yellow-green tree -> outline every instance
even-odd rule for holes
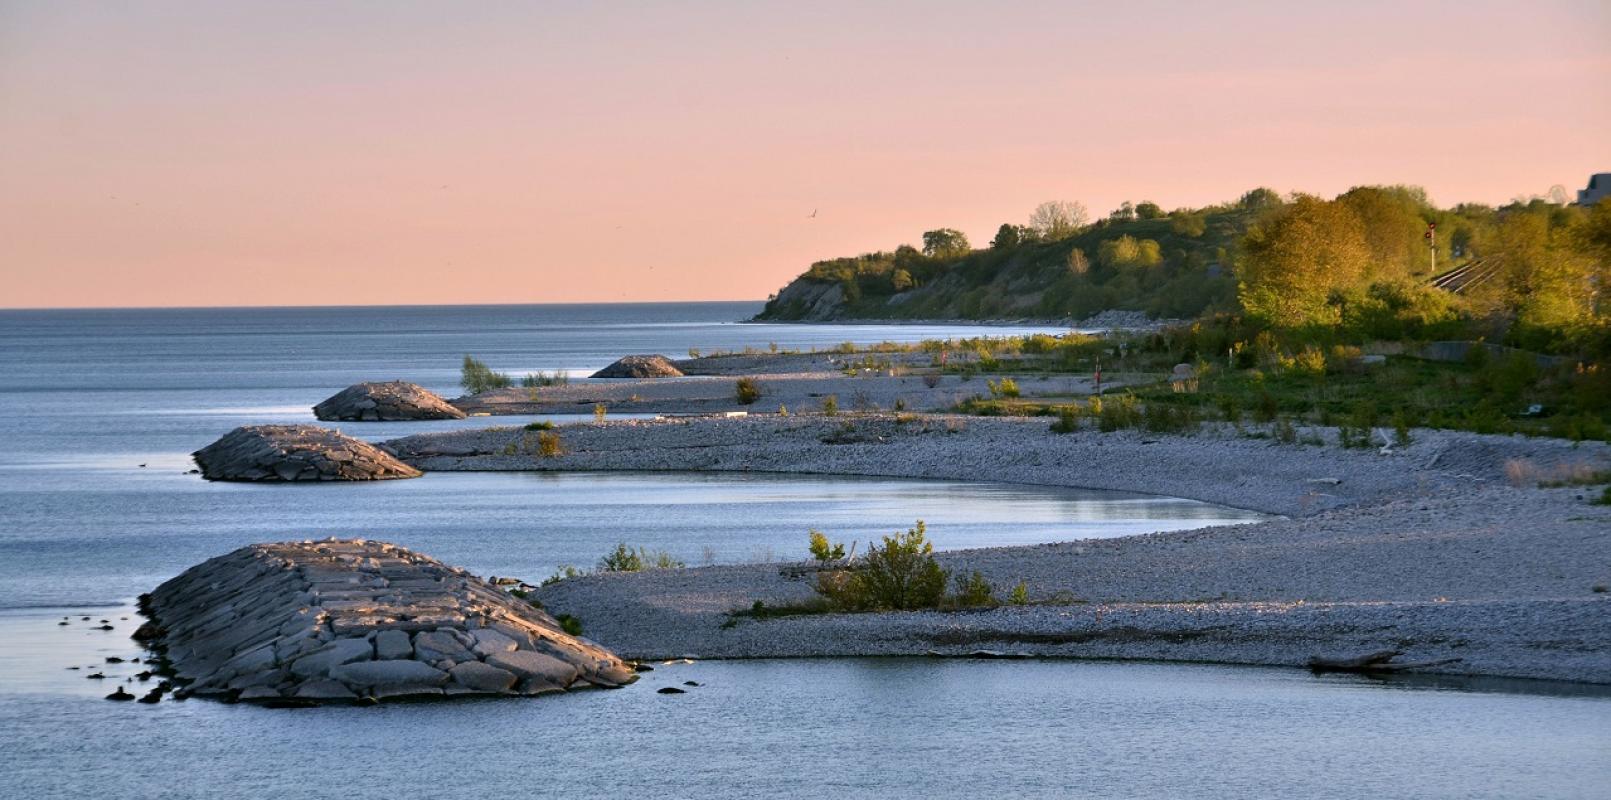
[[[1098,261],[1107,267],[1133,266],[1154,266],[1162,262],[1161,249],[1158,243],[1152,239],[1138,240],[1128,234],[1101,242],[1098,247]]]
[[[1502,219],[1481,244],[1484,255],[1498,264],[1500,280],[1477,288],[1479,299],[1512,315],[1518,323],[1529,327],[1563,329],[1587,321],[1594,315],[1595,296],[1592,279],[1598,266],[1591,249],[1584,246],[1585,216],[1579,212],[1540,204],[1505,212]]]
[[[1371,252],[1361,220],[1348,206],[1310,196],[1300,196],[1252,228],[1244,238],[1238,263],[1240,301],[1247,314],[1275,326],[1289,328],[1317,324],[1336,324],[1340,319],[1339,309],[1327,302],[1334,291],[1355,287],[1367,275]]]

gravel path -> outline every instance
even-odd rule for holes
[[[1594,591],[1611,583],[1611,508],[1589,504],[1587,488],[1544,488],[1513,478],[1519,469],[1542,477],[1611,464],[1606,445],[1416,430],[1414,443],[1389,453],[1273,443],[1224,427],[1188,437],[1129,432],[1051,435],[1044,419],[872,416],[619,421],[561,428],[567,455],[542,459],[519,428],[412,436],[387,443],[404,459],[427,470],[496,469],[752,470],[988,480],[1129,490],[1193,498],[1287,516],[1264,523],[1095,541],[949,552],[939,557],[948,570],[983,572],[1002,592],[1023,581],[1032,605],[983,611],[807,616],[728,624],[730,610],[809,598],[810,580],[774,564],[584,577],[544,587],[537,596],[553,610],[580,615],[590,636],[628,657],[741,657],[966,652],[981,648],[1049,655],[1298,665],[1311,655],[1348,656],[1379,649],[1402,649],[1411,660],[1462,659],[1437,671],[1611,683],[1611,594]]]

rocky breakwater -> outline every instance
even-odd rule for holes
[[[592,378],[640,378],[682,377],[685,373],[663,355],[628,355],[593,374]]]
[[[343,390],[313,407],[317,419],[328,421],[390,421],[460,419],[467,417],[465,412],[451,405],[440,396],[418,385],[402,381],[358,383]]]
[[[205,479],[226,481],[358,481],[419,477],[422,473],[380,448],[336,431],[308,425],[262,425],[237,428],[193,455]]]
[[[383,541],[329,540],[251,545],[197,565],[140,598],[148,622],[134,635],[166,660],[182,696],[191,695],[282,705],[373,702],[391,698],[435,698],[466,695],[536,696],[585,686],[615,688],[636,680],[635,670],[609,651],[563,631],[560,623],[541,609],[459,569]]]

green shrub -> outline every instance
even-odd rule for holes
[[[1146,430],[1153,432],[1168,432],[1179,433],[1188,432],[1196,429],[1198,421],[1189,409],[1156,402],[1147,404],[1143,417],[1143,423]]]
[[[1074,405],[1065,405],[1058,408],[1058,419],[1051,424],[1050,429],[1053,433],[1062,434],[1071,433],[1077,431],[1079,426],[1079,407]]]
[[[1292,444],[1297,442],[1297,432],[1290,420],[1283,416],[1278,419],[1274,431],[1274,436],[1276,440],[1284,444]]]
[[[760,399],[762,392],[759,382],[752,377],[741,377],[735,383],[735,397],[740,404],[747,405],[753,404]]]
[[[524,426],[524,430],[529,431],[545,431],[552,430],[556,427],[553,422],[544,420],[545,421],[536,421],[528,423]]]
[[[837,395],[828,395],[822,398],[821,405],[821,410],[824,416],[837,416],[839,409]]]
[[[1237,397],[1230,394],[1224,394],[1216,397],[1215,402],[1223,421],[1234,423],[1240,423],[1242,414]]]
[[[1020,388],[1014,379],[1010,377],[1004,377],[997,381],[986,380],[987,386],[992,396],[999,399],[1004,398],[1016,398],[1020,396]]]
[[[605,422],[607,415],[607,405],[601,402],[595,404],[593,408],[593,415],[596,422]]]
[[[562,457],[565,453],[562,441],[558,432],[553,430],[541,430],[537,438],[539,455],[545,458]]]
[[[560,623],[562,631],[573,636],[578,636],[582,635],[583,629],[581,622],[577,617],[569,614],[558,614],[555,619]]]
[[[1134,395],[1124,394],[1102,404],[1099,421],[1099,426],[1102,431],[1107,432],[1137,427],[1142,417],[1139,404]]]
[[[1279,406],[1275,397],[1267,390],[1261,390],[1253,414],[1254,420],[1259,423],[1266,424],[1274,421],[1279,413]]]
[[[536,373],[529,373],[522,377],[521,384],[523,388],[533,388],[560,385],[569,385],[569,375],[559,370],[552,373],[545,373],[540,371]]]
[[[843,543],[830,543],[825,534],[812,529],[809,533],[809,542],[808,547],[812,556],[819,562],[826,562],[842,560],[845,556],[845,548]]]
[[[585,571],[571,565],[561,565],[557,568],[555,573],[541,582],[542,587],[564,580],[582,576],[587,574]]]
[[[1022,606],[1028,604],[1027,585],[1023,582],[1019,582],[1013,589],[1009,597],[1008,602],[1012,605]]]
[[[979,571],[974,571],[971,575],[965,578],[959,575],[956,581],[956,600],[958,605],[965,607],[981,607],[994,605],[993,592],[993,587]]]
[[[465,354],[461,369],[461,386],[471,394],[477,394],[495,389],[507,388],[512,385],[508,374],[494,372],[485,363]]]
[[[1400,409],[1392,415],[1391,421],[1394,431],[1394,445],[1403,447],[1413,443],[1410,431],[1410,425],[1407,415]]]
[[[934,560],[932,544],[925,539],[925,524],[920,519],[912,530],[884,537],[881,544],[870,545],[866,555],[854,569],[818,573],[817,591],[840,610],[904,610],[937,607],[943,600],[949,575]]]
[[[638,572],[650,569],[672,569],[683,568],[685,564],[664,551],[651,552],[641,547],[634,549],[623,543],[619,543],[616,548],[602,558],[597,565],[600,572]]]

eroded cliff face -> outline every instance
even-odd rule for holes
[[[837,283],[828,283],[799,278],[788,284],[768,306],[759,318],[798,321],[825,321],[839,318],[844,314],[845,298],[843,287]]]

